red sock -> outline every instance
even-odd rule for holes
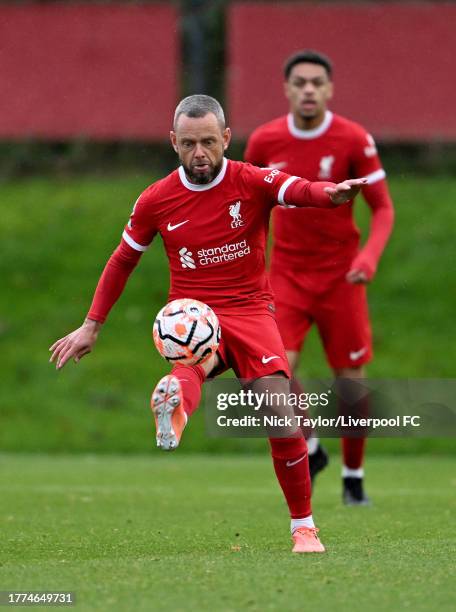
[[[355,437],[341,438],[343,461],[344,466],[350,469],[358,469],[362,467],[364,461],[364,457],[366,442],[366,438],[363,434],[362,428],[352,430]],[[369,396],[365,395],[355,402],[348,405],[341,399],[339,408],[341,414],[350,415],[359,418],[367,418],[369,414]]]
[[[297,378],[293,376],[290,381],[290,392],[299,397],[305,393],[304,389],[300,382]],[[301,429],[304,436],[307,441],[312,435],[314,431],[311,426],[302,426]],[[297,409],[296,414],[303,414],[303,412]]]
[[[344,466],[350,469],[358,469],[362,467],[364,458],[366,439],[364,436],[359,438],[341,438],[343,461]]]
[[[205,380],[206,376],[205,372],[202,366],[198,365],[192,366],[175,365],[170,373],[178,378],[182,389],[184,401],[184,410],[189,418],[197,408],[201,398],[202,386]]]
[[[275,472],[287,502],[289,509],[291,518],[304,518],[312,514],[311,505],[311,485],[308,462],[307,445],[304,438],[299,432],[299,437],[281,438],[269,438]]]

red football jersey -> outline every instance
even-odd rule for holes
[[[385,174],[378,156],[373,138],[359,124],[327,111],[323,123],[315,130],[299,130],[294,124],[292,115],[283,116],[257,128],[250,137],[245,154],[245,160],[256,165],[280,169],[287,173],[305,177],[312,181],[329,180],[337,183],[349,178],[367,177],[370,184],[385,179]],[[311,271],[315,270],[333,272],[347,269],[357,251],[360,235],[353,218],[353,202],[335,209],[329,210],[296,208],[292,210],[275,210],[273,217],[274,243],[272,257],[278,262],[295,263]]]
[[[170,267],[170,300],[184,297],[198,299],[223,312],[241,305],[253,312],[272,302],[272,294],[265,268],[265,247],[271,210],[277,202],[284,203],[285,192],[296,179],[277,170],[261,169],[244,163],[224,159],[221,171],[210,184],[199,185],[189,182],[182,167],[147,188],[137,201],[123,235],[124,242],[137,251],[145,251],[157,233],[162,236]]]

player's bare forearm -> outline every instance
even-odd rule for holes
[[[60,370],[72,358],[77,364],[80,359],[91,351],[97,339],[102,324],[98,321],[86,318],[83,324],[71,333],[56,341],[49,349],[52,353],[50,360],[51,363],[56,363],[56,369]]]

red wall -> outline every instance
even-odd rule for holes
[[[282,64],[287,56],[299,49],[312,48],[328,53],[335,65],[335,96],[331,105],[334,110],[360,122],[380,138],[401,140],[456,139],[456,34],[456,5],[449,3],[428,3],[322,4],[295,3],[277,4],[240,2],[231,5],[228,12],[228,117],[236,136],[246,136],[259,124],[286,112],[288,107],[282,92]]]
[[[139,139],[162,138],[168,135],[177,96],[177,14],[173,7],[166,4],[139,5],[57,5],[0,6],[0,138],[42,137],[55,139],[82,136],[98,139],[135,138]]]

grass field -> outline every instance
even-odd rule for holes
[[[32,178],[2,184],[2,237],[0,265],[2,288],[0,295],[0,365],[3,383],[0,387],[0,449],[36,451],[147,452],[150,446],[150,417],[147,406],[151,387],[168,368],[152,347],[150,335],[154,315],[166,300],[168,283],[167,266],[160,238],[148,250],[102,332],[93,355],[57,374],[48,363],[48,345],[80,324],[88,308],[94,287],[106,259],[117,244],[133,202],[152,176],[133,175],[110,177]],[[454,234],[452,229],[456,224],[456,178],[444,177],[428,179],[411,176],[393,176],[390,182],[397,210],[396,229],[370,293],[376,356],[368,371],[372,377],[454,377],[455,369],[454,314],[456,310],[456,294],[450,290],[455,263]],[[199,415],[186,442],[185,450],[200,451],[250,450],[260,447],[250,442],[207,440]],[[308,376],[326,377],[328,372],[316,334],[312,334],[304,353],[300,371]],[[397,452],[416,451],[422,448],[451,449],[445,441],[430,443],[418,440],[394,445]],[[357,206],[362,226],[367,224],[366,206]],[[389,447],[385,442],[378,449]]]
[[[340,503],[339,470],[335,463],[319,477],[314,498],[314,512],[328,553],[321,555],[291,555],[287,513],[267,456],[246,457],[158,454],[151,456],[123,457],[1,455],[0,509],[3,537],[0,554],[0,590],[75,590],[78,610],[141,610],[206,611],[325,610],[343,610],[454,610],[455,486],[454,462],[448,458],[372,458],[368,460],[369,492],[375,502],[372,508],[345,508]]]

